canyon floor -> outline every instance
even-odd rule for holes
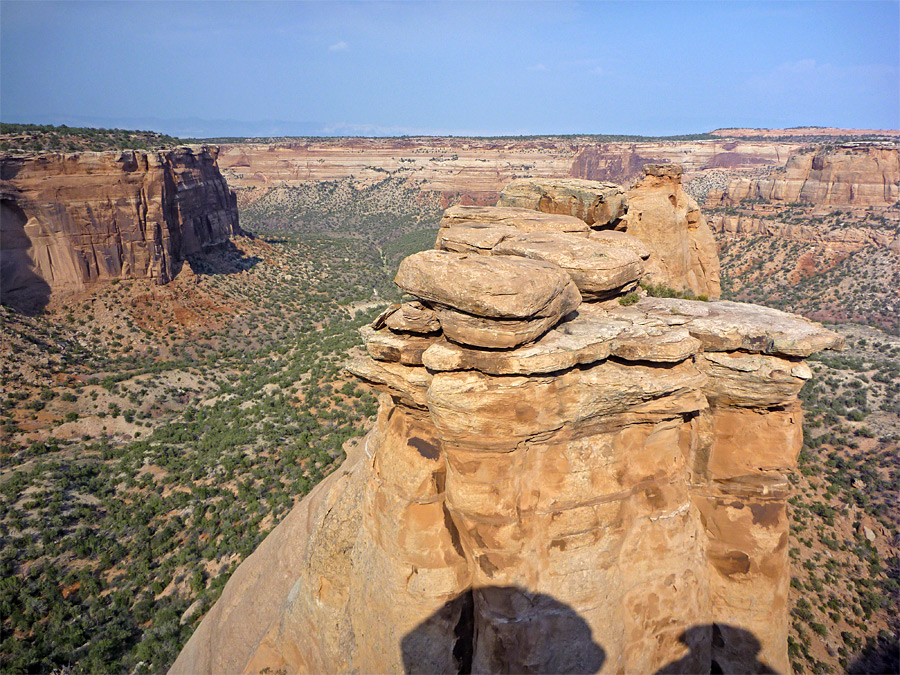
[[[241,225],[257,235],[193,260],[174,282],[163,287],[135,280],[104,284],[77,295],[54,297],[45,314],[29,318],[2,307],[2,472],[0,476],[0,529],[3,533],[0,664],[2,672],[165,672],[234,569],[311,487],[343,461],[342,444],[367,430],[375,403],[342,372],[342,365],[362,344],[356,331],[399,295],[391,280],[402,257],[432,246],[446,193],[421,189],[404,175],[385,171],[374,180],[345,177],[269,189],[249,188],[241,202]],[[846,336],[848,348],[811,359],[814,375],[802,392],[806,411],[805,443],[792,501],[792,667],[796,673],[896,672],[900,542],[900,339],[896,319],[896,252],[868,243],[832,255],[816,242],[788,242],[772,237],[736,237],[718,233],[727,297],[795,311],[825,321],[855,321],[828,326]],[[788,217],[828,231],[850,227],[895,231],[894,213],[818,214],[796,207]]]

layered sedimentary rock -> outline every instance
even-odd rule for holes
[[[775,237],[781,240],[822,245],[832,250],[844,252],[854,252],[864,247],[889,248],[900,253],[900,240],[895,233],[886,228],[882,229],[867,227],[845,227],[838,229],[829,229],[815,226],[781,222],[751,214],[739,215],[720,214],[710,218],[709,223],[713,231],[728,236],[760,236]]]
[[[412,255],[401,262],[396,279],[397,286],[431,304],[447,337],[463,343],[492,348],[514,347],[536,339],[581,303],[581,296],[575,283],[565,271],[550,263],[523,259],[513,256],[492,260],[485,257],[433,250]],[[466,284],[458,283],[461,278],[467,280]]]
[[[588,300],[604,299],[634,289],[644,270],[640,242],[635,245],[630,237],[621,232],[622,238],[594,239],[585,233],[545,232],[522,232],[511,226],[497,228],[489,227],[453,226],[439,230],[436,249],[460,253],[518,257],[547,262],[564,270],[575,284],[582,297]],[[498,269],[492,264],[481,260],[481,264],[494,272],[487,273],[490,280]],[[404,290],[415,293],[401,284]],[[508,264],[505,260],[500,266]]]
[[[498,205],[506,207],[526,207],[549,214],[577,215],[597,233],[591,238],[609,240],[610,234],[601,234],[608,228],[623,231],[641,241],[648,253],[631,248],[647,259],[644,273],[648,282],[717,299],[721,293],[717,249],[713,234],[695,200],[684,191],[681,183],[682,169],[676,165],[647,164],[643,168],[644,178],[634,187],[626,192],[615,184],[583,180],[540,180],[524,179],[511,182],[503,191]],[[454,223],[441,223],[445,227]]]
[[[647,278],[653,283],[666,285],[681,291],[689,290],[695,294],[717,299],[721,293],[717,247],[712,233],[696,201],[685,192],[681,183],[681,167],[674,165],[645,165],[643,179],[627,193],[628,211],[624,219],[624,230],[644,242],[653,251],[647,265]]]
[[[280,186],[296,186],[311,182],[352,178],[358,184],[373,184],[384,180],[386,171],[405,178],[422,190],[441,192],[451,204],[462,196],[470,203],[488,205],[496,203],[500,193],[510,181],[523,176],[541,180],[567,177],[627,184],[640,176],[645,163],[677,163],[684,167],[687,181],[711,169],[739,170],[768,166],[783,166],[790,153],[802,146],[795,142],[747,140],[659,141],[599,143],[589,137],[578,139],[548,136],[536,139],[486,139],[455,137],[309,139],[276,143],[247,143],[223,145],[219,162],[231,186],[249,200]]]
[[[456,206],[446,210],[440,224],[442,228],[465,226],[472,227],[511,227],[524,232],[587,232],[591,229],[585,221],[569,214],[561,214],[548,211],[542,212],[537,209],[505,206],[501,203],[498,207]]]
[[[494,324],[527,324],[568,288],[566,268],[498,251],[496,245],[470,252],[430,251],[404,263],[397,282],[418,300],[390,308],[363,332],[368,355],[354,359],[347,369],[380,394],[376,425],[364,439],[348,446],[347,462],[308,496],[239,568],[172,668],[173,673],[248,672],[607,672],[788,672],[786,595],[789,583],[786,474],[795,464],[802,437],[797,393],[810,374],[802,359],[816,350],[839,346],[840,337],[800,317],[748,304],[645,298],[634,304],[581,302],[526,343],[496,350],[459,331],[447,312],[476,317],[486,331]],[[540,281],[517,277],[530,268]]]
[[[570,175],[592,180],[609,180],[626,184],[641,177],[643,166],[649,163],[662,164],[674,163],[682,166],[691,177],[696,177],[699,172],[710,170],[745,170],[759,167],[783,165],[791,150],[801,146],[795,143],[727,140],[723,141],[678,142],[658,143],[648,142],[597,144],[582,148],[573,162]]]
[[[895,146],[883,146],[856,144],[831,150],[805,151],[792,154],[783,169],[759,178],[737,178],[731,181],[725,193],[710,193],[706,203],[738,204],[746,200],[758,200],[785,203],[801,203],[825,206],[891,206],[900,199],[900,150]]]
[[[2,281],[4,298],[41,296],[58,289],[79,289],[98,280],[148,278],[165,284],[176,275],[184,258],[241,233],[235,197],[217,168],[217,148],[204,146],[154,152],[137,151],[40,155],[29,158],[3,157],[0,166],[0,197],[2,201]]]
[[[594,181],[575,179],[549,180],[518,179],[512,181],[504,187],[497,206],[525,208],[543,212],[570,215],[583,220],[589,225],[599,227],[613,223],[622,217],[625,211],[625,193],[621,186],[611,183],[599,183]]]

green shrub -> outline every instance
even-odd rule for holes
[[[676,290],[664,284],[653,284],[645,281],[641,281],[640,286],[650,297],[687,299],[708,302],[709,298],[707,294],[696,295],[689,289],[682,291]]]

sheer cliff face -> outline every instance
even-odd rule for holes
[[[798,392],[810,374],[802,358],[840,343],[838,336],[805,319],[753,305],[647,298],[626,306],[617,302],[643,275],[650,251],[639,239],[619,231],[595,232],[580,218],[513,207],[455,207],[447,212],[434,250],[417,253],[402,262],[395,282],[418,300],[391,307],[362,332],[368,355],[351,361],[347,370],[381,394],[375,428],[348,449],[348,461],[299,504],[234,575],[173,666],[172,673],[245,672],[571,672],[787,672],[788,482],[802,439]]]
[[[739,141],[719,141],[721,142],[614,143],[586,146],[579,151],[572,163],[569,175],[592,180],[609,180],[626,183],[641,177],[643,165],[650,163],[674,163],[684,167],[685,171],[691,174],[707,169],[745,169],[766,166],[779,166],[784,164],[790,152],[800,146],[793,143],[774,143]]]
[[[176,275],[185,257],[240,233],[235,196],[218,170],[216,147],[192,148],[184,147],[169,151],[143,152],[138,151],[43,155],[32,158],[2,158],[0,194],[2,198],[3,298],[26,304],[39,303],[53,290],[78,289],[98,281],[113,279],[148,278],[165,284]]]
[[[744,200],[760,200],[785,203],[797,202],[826,206],[889,206],[900,200],[900,149],[862,146],[841,148],[829,152],[797,153],[790,157],[784,169],[763,178],[742,178],[733,180],[720,198],[723,204],[737,204]]]

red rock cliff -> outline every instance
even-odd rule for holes
[[[153,152],[136,151],[39,155],[26,158],[3,157],[0,161],[0,197],[2,201],[2,286],[4,301],[31,309],[45,304],[51,290],[76,290],[98,281],[113,279],[148,278],[165,284],[176,275],[185,257],[241,233],[235,197],[218,169],[217,148],[204,146]]]

